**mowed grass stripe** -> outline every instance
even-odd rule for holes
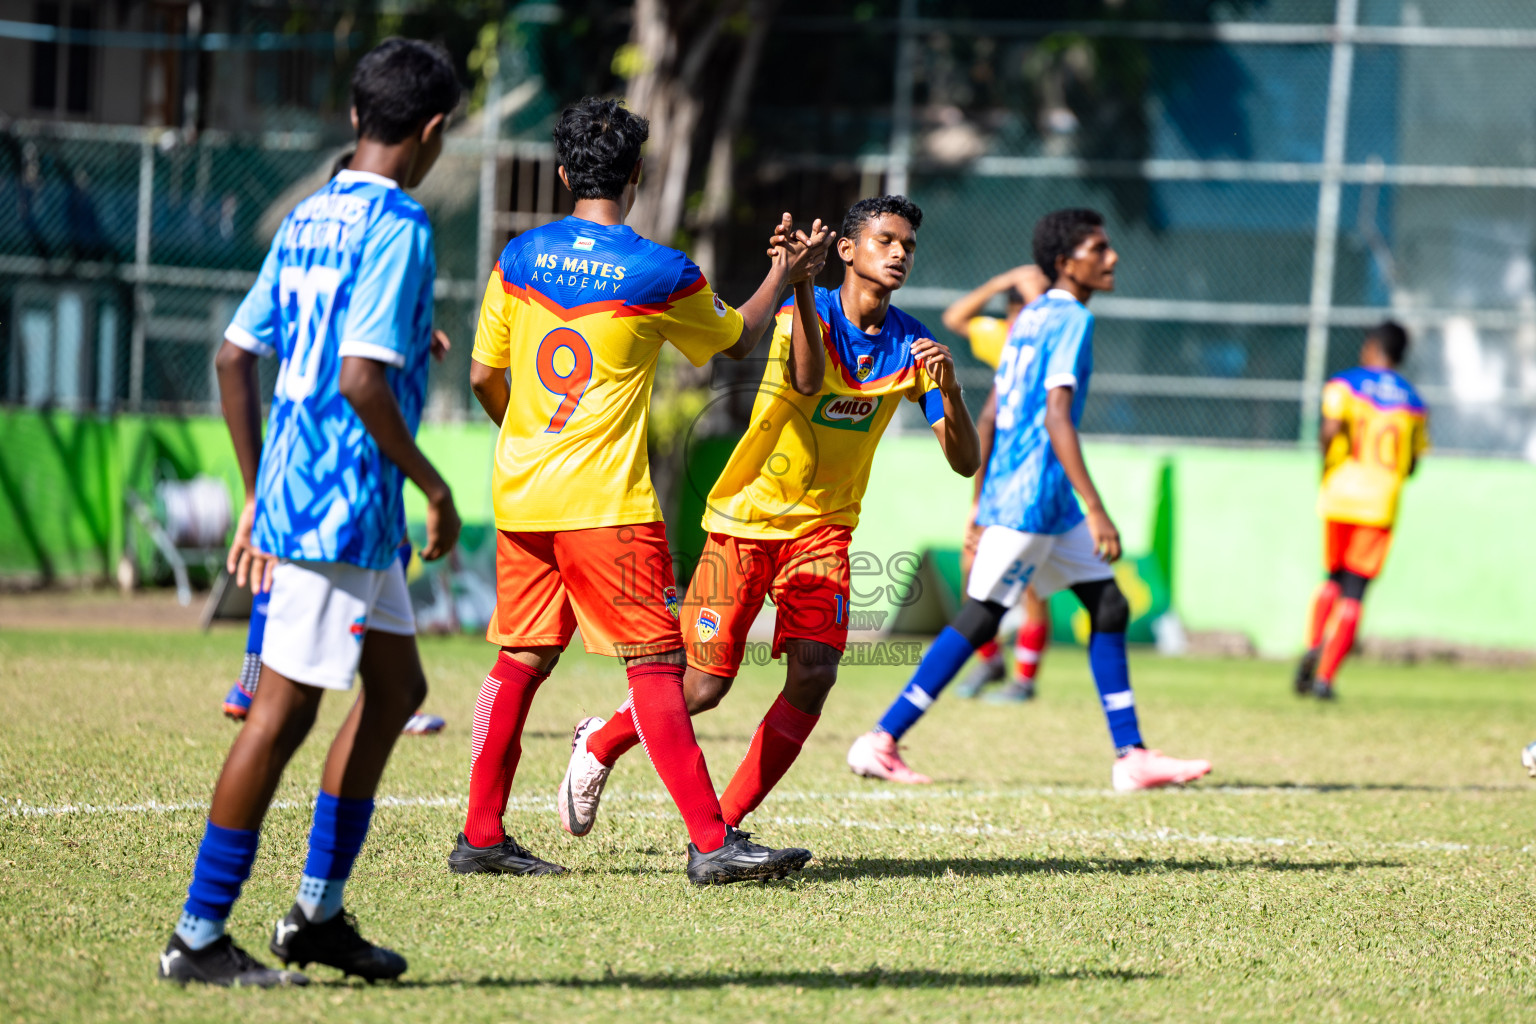
[[[848,669],[785,786],[748,822],[766,841],[810,846],[818,860],[786,882],[699,890],[683,881],[682,828],[644,757],[627,756],[614,773],[598,830],[580,841],[561,833],[550,805],[578,718],[609,713],[625,692],[621,667],[570,651],[534,705],[507,825],[526,846],[573,869],[558,880],[452,875],[445,868],[466,790],[469,713],[494,649],[471,638],[422,640],[432,711],[450,719],[443,736],[401,739],[385,781],[385,799],[347,895],[365,933],[411,959],[404,985],[361,987],[318,969],[312,989],[279,993],[180,991],[155,984],[152,970],[182,901],[206,799],[234,730],[217,705],[239,663],[243,632],[151,636],[94,631],[84,619],[81,632],[0,632],[0,810],[76,808],[69,814],[0,813],[0,1002],[6,1021],[455,1021],[904,1021],[1519,1020],[1536,1000],[1534,796],[1517,763],[1519,747],[1536,736],[1536,691],[1530,673],[1351,665],[1334,707],[1293,699],[1286,665],[1132,658],[1145,735],[1175,755],[1212,757],[1216,776],[1181,791],[1112,795],[1105,729],[1081,650],[1052,649],[1033,705],[1005,708],[945,698],[907,738],[912,763],[941,780],[933,787],[903,790],[851,778],[842,755],[906,681],[904,669]],[[285,779],[231,932],[257,954],[294,897],[320,761],[349,701],[332,697]],[[694,723],[721,788],[782,681],[781,667],[746,670],[725,704]]]

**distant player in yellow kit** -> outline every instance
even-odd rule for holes
[[[1362,347],[1359,366],[1329,380],[1324,389],[1319,441],[1324,454],[1324,472],[1317,510],[1324,521],[1324,562],[1328,577],[1314,596],[1308,650],[1298,665],[1295,680],[1297,694],[1332,699],[1337,670],[1353,644],[1366,586],[1381,570],[1389,547],[1402,484],[1413,473],[1428,445],[1426,406],[1412,385],[1397,372],[1408,347],[1409,337],[1401,325],[1388,321],[1370,331]]]

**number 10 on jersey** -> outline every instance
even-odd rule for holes
[[[568,328],[557,328],[544,337],[537,351],[536,366],[540,381],[546,389],[562,398],[545,431],[559,434],[575,412],[591,378],[593,369],[593,357],[587,341],[577,332]],[[559,355],[562,350],[569,351],[570,366],[563,375],[557,367],[557,357],[561,363],[567,360]]]

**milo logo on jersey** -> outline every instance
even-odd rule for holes
[[[832,428],[865,432],[870,430],[874,414],[879,409],[880,397],[830,394],[821,399],[812,416],[813,423]]]

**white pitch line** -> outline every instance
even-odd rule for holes
[[[948,825],[925,823],[897,823],[837,818],[776,816],[765,819],[773,825],[925,835],[952,835],[1014,837],[1034,841],[1154,843],[1289,848],[1420,851],[1445,853],[1531,851],[1536,847],[1478,845],[1432,840],[1392,842],[1335,840],[1306,837],[1269,837],[1181,832],[1173,829],[1131,830],[1020,829],[983,823],[972,825]],[[205,811],[207,803],[162,803],[155,801],[114,805],[68,804],[52,806],[27,805],[18,800],[3,804],[9,817],[52,817],[76,815],[104,815],[159,814]],[[891,790],[847,793],[786,792],[773,794],[776,800],[794,802],[872,801],[887,802],[920,797],[931,799],[946,795],[938,790]],[[383,808],[462,808],[468,803],[464,796],[384,796],[376,801]],[[1106,791],[1042,787],[1020,791],[954,792],[949,796],[976,799],[993,799],[1045,793],[1097,795]],[[526,796],[509,798],[508,810],[551,812],[556,808],[552,797]],[[664,804],[670,799],[664,791],[612,795],[605,804]],[[635,819],[671,819],[672,813],[622,809],[610,811],[611,816]],[[308,809],[314,801],[276,801],[271,805],[274,810]]]
[[[1040,785],[999,790],[947,789],[934,786],[873,788],[848,791],[774,791],[772,799],[778,802],[832,803],[837,801],[883,803],[951,801],[961,800],[982,802],[1044,796],[1099,797],[1121,800],[1136,799],[1138,794],[1121,794],[1109,788],[1050,785]],[[128,804],[89,804],[29,805],[18,799],[0,803],[6,815],[14,817],[47,817],[67,815],[107,815],[179,813],[207,809],[207,801],[164,803],[153,800]],[[1159,790],[1157,796],[1178,795],[1193,797],[1208,795],[1265,796],[1305,796],[1336,795],[1372,791],[1368,785],[1355,789],[1330,787],[1239,785],[1196,785]],[[378,806],[411,808],[465,806],[465,796],[383,796],[377,799]],[[605,804],[630,802],[666,804],[670,798],[664,790],[608,794]],[[508,809],[539,810],[554,808],[554,797],[514,796],[509,799]],[[271,808],[280,810],[312,806],[313,802],[275,801]],[[1484,792],[1523,792],[1530,787],[1514,786],[1510,787],[1472,787]],[[1461,793],[1456,786],[1422,792]]]

